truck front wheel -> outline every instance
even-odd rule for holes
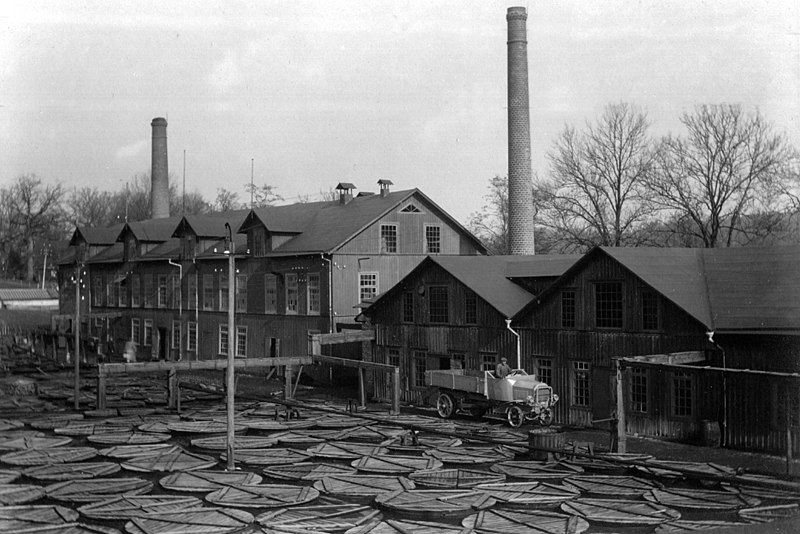
[[[456,410],[455,401],[451,394],[445,393],[441,393],[437,400],[437,412],[441,418],[446,418],[444,419],[452,418],[455,414]]]
[[[521,427],[525,420],[525,414],[523,410],[519,406],[513,405],[508,408],[507,413],[507,418],[509,425],[515,428]]]

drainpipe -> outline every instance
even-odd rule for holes
[[[183,346],[183,335],[184,331],[182,317],[182,299],[183,295],[182,288],[182,264],[174,262],[170,259],[168,259],[168,263],[173,266],[177,267],[179,270],[179,321],[180,327],[179,344],[179,348],[178,361],[182,360],[183,352],[182,348]]]
[[[714,331],[708,331],[706,334],[709,340],[717,349],[721,351],[722,357],[722,366],[723,370],[722,377],[723,412],[721,434],[722,440],[721,446],[725,446],[727,441],[726,435],[727,427],[727,381],[724,369],[727,369],[726,360],[726,354],[724,348],[714,341]]]
[[[520,337],[518,333],[511,328],[511,324],[512,320],[507,318],[505,321],[507,328],[516,338],[516,368],[519,369],[521,368],[521,356]]]

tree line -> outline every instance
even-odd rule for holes
[[[48,183],[33,174],[20,175],[10,185],[0,188],[0,277],[39,282],[42,278],[53,279],[50,267],[63,251],[76,226],[107,227],[120,223],[150,219],[150,173],[136,174],[121,190],[109,191],[94,187],[69,188],[60,182]],[[214,202],[209,202],[198,192],[180,193],[171,176],[169,191],[170,213],[191,215],[271,205],[283,199],[272,186],[249,184],[244,185],[244,193],[252,199],[252,203],[241,200],[238,193],[220,187]]]
[[[547,154],[549,166],[546,176],[533,178],[536,252],[583,252],[594,246],[646,246],[723,247],[800,243],[800,156],[785,134],[777,131],[758,111],[744,111],[740,105],[701,105],[679,117],[683,132],[656,138],[649,133],[651,124],[645,111],[629,103],[608,104],[599,118],[580,129],[568,124],[552,144]],[[506,253],[508,228],[507,179],[497,176],[490,180],[483,208],[471,215],[467,226],[495,253]]]

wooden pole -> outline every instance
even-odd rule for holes
[[[627,453],[626,432],[626,418],[624,396],[623,370],[621,361],[616,359],[616,385],[617,437],[617,451],[611,452]]]
[[[366,370],[362,367],[358,367],[359,389],[359,407],[363,409],[366,408],[366,384],[365,386],[366,378],[365,380]]]
[[[103,365],[99,365],[98,368],[97,391],[97,409],[102,410],[106,408],[106,374],[104,371]]]
[[[80,263],[76,264],[75,285],[75,319],[73,324],[75,349],[74,360],[74,409],[79,411],[80,373],[80,299],[81,267]]]
[[[391,415],[400,415],[400,400],[401,392],[400,375],[400,371],[399,367],[395,367],[393,371],[392,377],[393,381],[393,391],[392,410]]]
[[[227,397],[227,441],[226,445],[227,459],[227,469],[232,472],[235,468],[234,451],[234,415],[235,393],[234,359],[237,342],[235,326],[235,246],[230,225],[225,223],[229,242],[228,247],[228,336],[227,381],[226,385]]]

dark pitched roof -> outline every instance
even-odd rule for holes
[[[557,277],[562,275],[566,270],[577,262],[584,255],[578,254],[552,254],[548,255],[524,255],[508,256],[505,274],[506,278],[522,278]]]
[[[138,258],[137,259],[141,261],[161,261],[178,258],[181,248],[181,240],[178,238],[171,238],[160,244]]]
[[[126,229],[131,232],[139,242],[163,242],[171,238],[175,230],[181,219],[178,215],[173,217],[152,219],[126,223],[121,230],[117,239],[121,238]]]
[[[199,237],[225,237],[225,223],[230,224],[233,232],[236,232],[250,212],[249,208],[241,210],[236,210],[197,215],[188,215],[184,216],[176,227],[173,234],[175,236],[182,234],[186,229],[190,229],[193,233]]]
[[[420,203],[425,203],[435,209],[442,218],[463,232],[473,243],[478,251],[485,251],[484,246],[459,223],[417,189],[389,193],[383,196],[379,195],[358,196],[345,204],[336,201],[318,202],[256,208],[248,216],[239,229],[241,233],[256,224],[263,224],[271,233],[297,235],[272,251],[273,255],[285,254],[331,252],[342,246],[382,216],[410,198],[416,197]]]
[[[96,227],[80,226],[75,229],[69,244],[71,246],[77,245],[80,240],[84,241],[89,245],[111,245],[115,243],[124,225],[122,222],[108,227]]]
[[[101,251],[87,260],[86,264],[99,263],[114,263],[123,261],[124,253],[124,243],[115,243]]]
[[[199,260],[223,260],[228,258],[224,253],[226,239],[222,239],[210,246],[204,251],[197,254],[196,259]],[[235,245],[236,256],[247,254],[247,239],[246,235],[238,234],[234,234],[233,238]]]
[[[542,299],[555,292],[562,282],[580,270],[598,254],[608,255],[710,330],[718,332],[753,331],[800,332],[800,279],[797,275],[800,262],[800,246],[789,247],[704,249],[686,248],[651,248],[643,247],[627,248],[597,247],[585,255],[541,295]]]
[[[41,288],[17,288],[13,289],[0,289],[0,303],[11,301],[47,300],[58,299],[58,290],[51,288],[39,289]]]

